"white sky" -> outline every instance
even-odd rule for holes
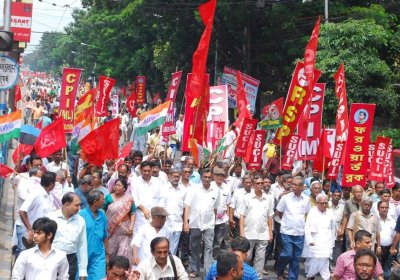
[[[42,0],[40,3],[39,0],[33,0],[32,32],[31,37],[31,41],[24,53],[29,53],[33,51],[39,44],[42,33],[39,32],[56,31],[63,32],[65,26],[72,22],[72,14],[73,8],[81,8],[81,0]],[[3,11],[4,0],[0,0],[0,11]],[[3,16],[1,20],[3,21]]]

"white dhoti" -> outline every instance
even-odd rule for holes
[[[316,276],[319,273],[324,280],[329,280],[330,278],[329,263],[329,258],[307,258],[305,264],[306,277],[309,278]]]

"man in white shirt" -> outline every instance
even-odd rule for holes
[[[388,214],[395,222],[397,219],[396,207],[393,204],[389,203],[391,196],[390,190],[388,189],[384,189],[379,192],[379,201],[377,202],[374,202],[371,209],[371,212],[376,215],[379,215],[378,206],[378,202],[380,201],[388,202],[389,204]]]
[[[57,230],[57,224],[48,218],[43,217],[38,219],[33,223],[32,227],[34,234],[33,238],[36,246],[21,253],[13,268],[11,279],[14,280],[55,280],[53,279],[62,280],[68,280],[68,272],[69,266],[65,253],[54,248],[53,249],[52,243]]]
[[[226,175],[225,170],[217,166],[213,167],[213,177],[214,181],[210,184],[219,190],[219,204],[217,208],[216,219],[214,231],[214,239],[213,243],[214,249],[214,255],[217,256],[219,255],[222,241],[226,239],[227,233],[227,224],[229,219],[228,210],[229,205],[231,201],[231,195],[232,191],[230,185],[226,184],[224,180]]]
[[[56,172],[62,169],[69,170],[68,167],[67,163],[62,161],[62,151],[60,150],[56,152],[50,157],[52,157],[52,161],[46,165],[46,170],[57,173]]]
[[[150,244],[153,239],[157,237],[165,237],[170,239],[171,233],[165,225],[166,219],[168,214],[164,208],[160,207],[153,207],[151,210],[152,221],[148,224],[143,225],[139,230],[134,236],[132,240],[131,245],[133,248],[132,264],[137,265],[151,255]]]
[[[17,197],[16,210],[19,210],[22,205],[26,199],[30,196],[32,196],[32,192],[41,188],[40,182],[40,178],[42,175],[42,171],[38,168],[30,168],[28,174],[25,174],[19,178],[19,182],[17,188]],[[25,250],[25,247],[22,241],[22,237],[24,233],[23,223],[22,222],[19,213],[16,217],[15,228],[14,226],[12,245],[16,247],[15,253],[16,259],[21,251]],[[24,177],[29,175],[29,178]]]
[[[331,196],[331,200],[329,202],[329,206],[332,212],[334,220],[335,243],[335,245],[333,249],[331,261],[331,267],[334,268],[336,263],[337,258],[341,255],[342,251],[343,243],[343,238],[338,236],[337,233],[342,226],[341,222],[343,218],[344,212],[344,205],[340,203],[340,202],[342,198],[342,193],[339,189],[335,189],[332,194]]]
[[[214,229],[217,210],[219,203],[219,189],[211,185],[212,173],[210,169],[204,168],[201,172],[201,178],[202,184],[193,186],[188,189],[185,201],[184,231],[188,233],[190,228],[190,236],[192,248],[191,269],[190,277],[197,277],[200,271],[200,262],[201,241],[203,241],[204,247],[204,267],[207,272],[213,260],[213,249]]]
[[[181,260],[177,257],[169,254],[169,249],[170,245],[168,239],[164,237],[156,237],[151,241],[150,245],[151,255],[138,265],[138,270],[140,274],[140,280],[168,279],[187,280],[188,276],[183,265],[182,264]]]
[[[382,200],[378,202],[378,210],[379,212],[377,216],[380,224],[381,229],[380,234],[380,239],[381,251],[380,260],[384,271],[384,275],[385,279],[389,279],[392,265],[392,262],[397,259],[393,256],[392,256],[390,252],[390,248],[393,242],[395,234],[396,221],[388,213],[390,206],[389,202]]]
[[[55,197],[60,201],[61,201],[65,193],[70,192],[74,192],[74,190],[73,186],[69,186],[69,185],[65,176],[65,171],[66,170],[62,169],[55,172],[56,174],[56,180],[55,187],[52,192]]]
[[[183,128],[184,123],[183,121],[184,117],[183,114],[179,114],[178,120],[177,120],[175,125],[176,131],[176,133],[178,136],[179,143],[178,148],[180,151],[181,142],[182,144]]]
[[[87,248],[86,225],[84,219],[79,215],[77,215],[80,209],[81,202],[79,196],[74,193],[70,192],[64,195],[62,199],[62,208],[49,214],[49,218],[57,222],[58,228],[53,244],[53,247],[66,253],[69,265],[69,280],[75,280],[78,272],[79,279],[84,280],[87,276],[87,262],[88,264]]]
[[[56,174],[52,172],[45,172],[41,178],[41,187],[35,188],[35,191],[30,194],[21,206],[19,212],[20,217],[23,224],[25,226],[24,231],[27,238],[27,243],[33,243],[33,233],[32,226],[33,222],[39,218],[47,216],[51,211],[55,210],[53,203],[53,197],[49,194],[54,188],[55,184],[55,180]]]
[[[160,200],[160,204],[168,213],[166,224],[167,227],[172,234],[169,241],[170,245],[170,252],[176,256],[179,241],[180,237],[183,227],[183,222],[184,202],[186,194],[186,189],[180,182],[180,170],[176,169],[171,169],[169,173],[169,182],[164,188],[165,196]]]
[[[133,179],[131,183],[132,187],[131,191],[134,202],[136,207],[137,207],[135,224],[134,227],[134,236],[140,228],[144,225],[150,222],[151,215],[150,210],[154,207],[159,205],[159,201],[164,193],[162,191],[162,183],[158,178],[152,177],[151,163],[148,161],[144,161],[140,164],[141,176]]]
[[[302,256],[306,258],[305,268],[307,279],[315,277],[319,273],[324,280],[330,280],[329,259],[332,254],[332,249],[334,246],[335,235],[334,218],[331,209],[327,209],[328,203],[328,198],[325,193],[321,193],[316,196],[316,205],[312,207],[307,216],[307,219],[305,225],[305,242]]]
[[[305,216],[310,209],[310,201],[308,197],[302,193],[304,186],[303,177],[297,176],[293,178],[292,187],[292,192],[282,196],[276,208],[277,214],[281,219],[281,228],[280,228],[282,243],[282,250],[277,262],[277,270],[278,278],[283,276],[286,265],[289,263],[289,279],[298,279],[299,271],[299,263],[301,254],[303,249],[304,241]]]
[[[239,211],[241,207],[243,201],[246,194],[250,193],[252,190],[252,178],[248,175],[244,175],[244,176],[241,183],[242,187],[235,190],[232,196],[231,202],[229,206],[229,224],[231,228],[235,228],[233,230],[234,237],[238,237],[240,234],[240,216]]]
[[[255,249],[254,268],[258,275],[259,279],[263,278],[263,270],[265,259],[265,253],[268,242],[272,240],[273,236],[272,231],[272,217],[274,214],[274,200],[264,192],[264,182],[262,176],[255,176],[253,179],[253,187],[254,191],[245,195],[239,211],[240,215],[240,237],[246,237],[250,242],[250,250],[248,260],[250,262],[253,254],[252,253]]]

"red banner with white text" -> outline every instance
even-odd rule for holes
[[[373,156],[371,160],[369,175],[369,179],[382,182],[385,177],[384,171],[387,152],[391,143],[391,138],[381,137],[383,136],[378,136],[375,143],[375,147]]]
[[[213,151],[215,148],[217,143],[225,134],[229,128],[228,105],[228,89],[226,85],[216,86],[210,87],[210,107],[209,112],[207,118],[207,139],[206,141],[209,151]]]
[[[349,119],[349,131],[345,155],[345,161],[343,171],[342,186],[352,187],[358,185],[365,187],[367,175],[368,163],[368,155],[370,140],[370,136],[374,118],[375,109],[376,105],[374,104],[353,103],[351,105]]]
[[[285,154],[281,163],[281,169],[284,170],[292,170],[293,168],[293,164],[298,152],[298,148],[300,140],[300,137],[297,135],[291,135],[289,142],[286,148]]]
[[[262,151],[265,143],[266,135],[266,131],[264,130],[256,130],[254,133],[253,144],[249,160],[247,163],[247,169],[250,170],[260,170],[262,165]]]
[[[235,156],[237,157],[241,157],[245,156],[247,149],[248,149],[250,140],[253,132],[257,124],[257,119],[245,119],[243,122],[242,128],[239,135],[238,140],[236,144],[235,151]]]
[[[383,173],[386,174],[385,180],[385,184],[387,188],[393,188],[393,187],[395,184],[396,183],[394,175],[394,164],[393,166],[394,158],[393,148],[392,144],[390,144],[386,155],[385,166]]]
[[[274,139],[274,143],[282,147],[286,146],[298,123],[301,115],[311,95],[311,93],[305,89],[308,85],[307,80],[304,73],[304,64],[298,61],[294,72],[283,112],[282,126],[278,129]],[[314,68],[314,83],[318,80],[322,72]],[[310,87],[314,88],[315,84]]]
[[[60,98],[59,115],[63,120],[64,128],[65,133],[70,133],[73,129],[73,122],[75,106],[75,102],[76,94],[78,89],[80,77],[81,75],[82,69],[70,68],[64,68],[62,78]]]
[[[317,153],[317,149],[321,135],[322,123],[322,116],[324,99],[325,85],[324,83],[317,83],[314,87],[311,99],[307,104],[302,115],[301,115],[298,126],[298,130],[297,134],[300,136],[300,140],[298,156],[298,160],[314,160]]]
[[[143,104],[145,103],[146,93],[145,88],[146,90],[146,77],[144,76],[137,76],[136,79],[136,103],[139,104]]]
[[[107,107],[111,90],[115,84],[115,79],[109,78],[104,76],[100,76],[99,79],[99,86],[98,84],[99,90],[99,96],[97,101],[95,117],[103,117],[108,115],[108,112]]]
[[[341,160],[343,155],[345,144],[345,142],[337,141],[335,143],[334,152],[333,152],[331,160],[330,160],[328,172],[326,177],[329,179],[337,179],[340,170],[341,164]]]
[[[169,135],[173,134],[176,132],[174,114],[175,113],[174,106],[178,90],[179,87],[182,74],[182,71],[180,71],[172,74],[171,80],[170,83],[168,90],[167,96],[165,101],[171,101],[167,112],[166,120],[162,127],[162,136],[165,137]]]

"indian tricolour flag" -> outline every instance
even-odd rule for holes
[[[0,143],[2,143],[12,138],[18,138],[20,134],[21,122],[21,116],[22,118],[21,110],[18,110],[10,114],[3,116],[0,117]]]
[[[140,115],[140,121],[135,129],[135,132],[137,136],[139,136],[144,134],[154,128],[160,126],[165,123],[165,121],[170,101],[166,101],[168,102],[163,103],[155,108]]]

